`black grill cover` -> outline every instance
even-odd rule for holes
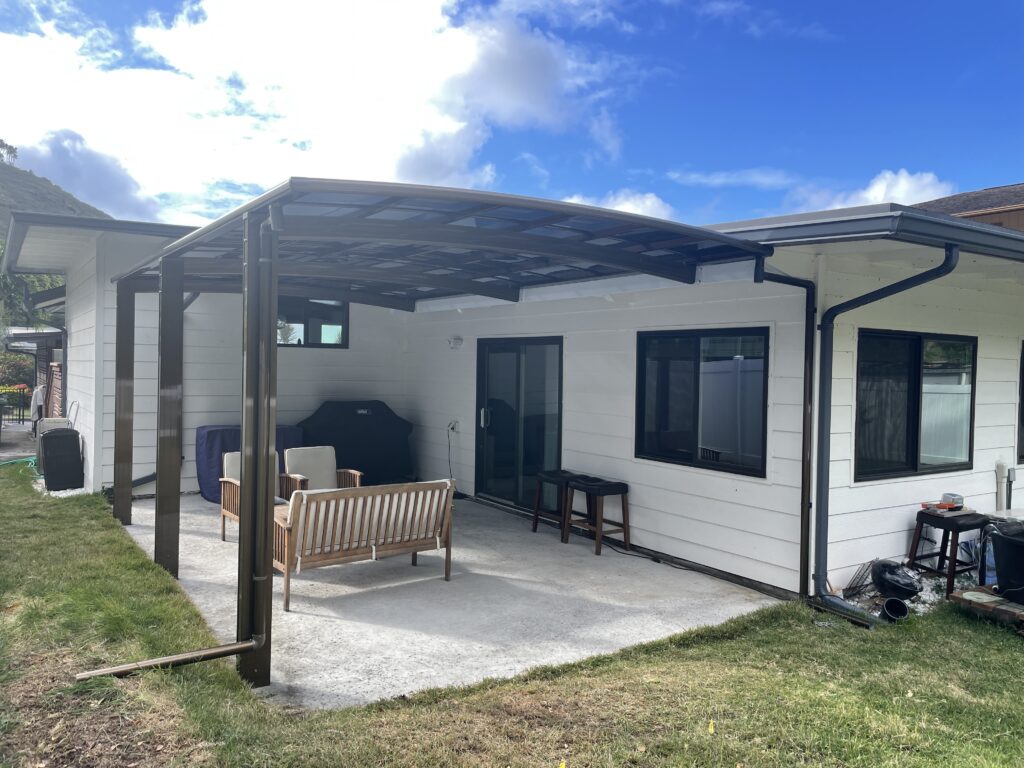
[[[57,428],[49,430],[40,436],[42,466],[46,490],[53,491],[82,488],[84,484],[84,474],[80,433],[72,429]]]
[[[324,403],[311,415],[297,424],[303,430],[303,442],[306,446],[329,445],[335,448],[337,467],[355,469],[364,473],[363,484],[372,485],[406,482],[415,480],[409,440],[412,430],[412,424],[396,415],[383,401],[329,401]]]

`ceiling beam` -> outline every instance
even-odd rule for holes
[[[52,307],[52,306],[65,303],[66,297],[66,284],[54,287],[30,294],[31,305],[36,309],[43,309]]]
[[[279,295],[299,298],[342,301],[352,304],[361,304],[410,312],[415,311],[416,299],[409,297],[384,295],[371,292],[323,285],[310,286],[279,281],[278,288]],[[214,280],[203,278],[186,276],[183,289],[188,293],[210,293],[233,294],[242,293],[241,281]],[[157,293],[159,289],[158,279],[150,276],[144,276],[125,279],[137,293]]]
[[[530,253],[549,257],[560,262],[581,260],[683,282],[691,282],[696,259],[681,256],[674,264],[617,249],[613,246],[594,246],[552,239],[549,245],[542,237],[531,237],[526,245],[522,234],[453,226],[437,226],[419,223],[405,224],[326,220],[322,217],[285,217],[283,230],[279,234],[281,240],[358,240],[400,244],[412,243],[440,247],[460,247],[509,253]],[[735,247],[737,257],[763,255],[763,248],[755,243]]]
[[[411,274],[401,268],[382,269],[350,266],[342,262],[332,265],[299,263],[280,260],[277,274],[282,278],[290,277],[377,283],[387,285],[434,288],[465,294],[478,295],[514,302],[519,300],[520,287],[506,281],[480,282],[469,278],[450,275]],[[186,276],[241,275],[241,263],[233,260],[211,259],[184,257]]]

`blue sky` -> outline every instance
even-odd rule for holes
[[[285,5],[209,0],[191,2],[0,2],[0,68],[22,73],[7,90],[5,104],[27,107],[4,112],[0,137],[20,147],[20,163],[115,215],[199,224],[291,175],[384,179],[463,186],[601,204],[700,224],[801,210],[890,200],[910,203],[970,189],[1024,181],[1021,83],[1024,3],[900,2],[821,3],[724,0],[498,0],[476,3],[441,0],[377,0],[373,3],[294,0]]]

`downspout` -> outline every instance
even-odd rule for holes
[[[913,276],[839,304],[825,311],[821,319],[817,448],[814,566],[813,579],[816,595],[812,602],[819,607],[839,614],[853,621],[870,625],[874,624],[874,617],[855,606],[831,594],[828,587],[828,564],[829,482],[834,330],[835,320],[839,315],[906,291],[945,276],[956,268],[959,257],[959,246],[946,243],[944,259],[940,265]]]
[[[816,285],[813,281],[765,271],[764,258],[755,260],[755,283],[770,282],[800,288],[805,291],[804,346],[803,383],[800,511],[800,551],[799,596],[805,600],[808,596],[808,587],[810,572],[810,526],[812,505],[813,419],[814,358],[816,306]]]

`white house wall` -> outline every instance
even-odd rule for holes
[[[97,346],[96,342],[98,286],[96,272],[96,249],[94,240],[82,244],[81,253],[75,258],[74,266],[66,275],[66,293],[65,324],[68,334],[68,348],[66,352],[66,396],[70,414],[75,417],[74,427],[81,433],[86,488],[98,490],[99,474],[97,467]]]
[[[795,592],[799,565],[799,505],[803,348],[803,291],[774,284],[756,285],[740,271],[733,280],[684,287],[648,278],[630,278],[527,291],[523,301],[513,304],[477,298],[423,303],[415,314],[356,305],[351,308],[351,349],[279,349],[278,423],[296,423],[327,399],[382,399],[413,424],[417,471],[421,477],[449,476],[448,422],[458,421],[460,430],[451,437],[451,472],[464,492],[474,491],[477,339],[513,336],[559,336],[563,338],[563,466],[629,482],[633,539],[639,545]],[[1015,462],[1019,364],[1024,318],[1019,285],[958,271],[956,276],[841,317],[836,334],[831,468],[830,578],[843,586],[858,564],[873,558],[905,556],[918,503],[946,491],[962,492],[972,506],[987,512],[995,508],[995,461]],[[634,458],[636,335],[641,330],[759,327],[770,328],[767,478],[755,478]],[[854,381],[857,328],[861,327],[968,335],[979,337],[973,471],[853,483]],[[110,235],[101,239],[103,274],[95,279],[95,254],[86,254],[68,275],[69,399],[82,401],[78,425],[85,441],[87,485],[96,489],[113,479],[114,290],[108,278],[140,255],[138,241],[119,254]],[[184,451],[183,490],[195,490],[195,427],[208,423],[238,424],[241,405],[241,297],[204,294],[185,313]],[[145,294],[137,298],[135,477],[152,472],[155,466],[157,297]],[[866,292],[920,269],[830,256],[818,260],[823,307]],[[772,268],[809,276],[812,260],[805,254],[778,248]],[[96,363],[95,330],[102,327],[102,363]],[[459,349],[449,347],[453,336],[464,339]]]
[[[310,414],[325,399],[380,398],[401,408],[403,390],[397,357],[388,351],[388,344],[395,344],[398,334],[388,329],[398,321],[393,310],[358,305],[351,308],[351,324],[359,330],[353,334],[350,350],[278,348],[278,424],[293,424]],[[196,491],[195,435],[198,425],[241,423],[241,377],[242,319],[241,296],[229,294],[203,294],[184,312],[183,392],[183,448],[182,491]],[[135,394],[133,478],[155,472],[156,442],[158,313],[156,294],[139,294],[136,300]],[[104,421],[102,483],[109,486],[113,483],[115,315],[116,296],[112,285],[106,292]],[[111,275],[123,267],[107,267]],[[153,491],[149,485],[138,492]]]
[[[460,489],[472,494],[474,483],[477,339],[509,336],[559,336],[563,338],[563,430],[562,461],[563,467],[629,482],[632,538],[636,544],[789,590],[797,590],[799,559],[799,509],[804,291],[772,284],[754,285],[749,279],[743,281],[620,292],[614,280],[529,292],[525,301],[457,310],[418,311],[409,321],[408,364],[410,409],[420,476],[448,476],[448,422],[458,420],[461,430],[452,437],[452,468]],[[643,330],[728,328],[766,325],[770,330],[767,479],[634,458],[634,435],[637,332]],[[447,339],[461,335],[463,347],[452,350]]]
[[[1000,460],[1015,465],[1021,340],[1024,329],[1024,291],[1016,281],[997,277],[1005,262],[964,255],[955,274],[840,317],[835,333],[830,481],[830,578],[835,586],[845,585],[859,564],[877,557],[906,558],[919,504],[949,491],[963,494],[967,504],[983,512],[995,511],[995,464]],[[856,349],[859,328],[954,334],[978,337],[973,470],[855,483],[853,479]],[[911,274],[910,270],[829,257],[823,280],[826,307]]]
[[[428,305],[414,314],[358,305],[351,306],[351,349],[278,349],[278,423],[296,423],[328,399],[381,399],[414,424],[413,440],[418,474],[424,478],[449,476],[447,423],[456,419],[461,427],[452,437],[452,471],[462,491],[474,492],[477,339],[505,336],[561,336],[563,340],[563,466],[630,482],[632,538],[639,545],[783,588],[796,591],[799,562],[799,508],[803,314],[803,291],[748,281],[652,288],[667,283],[642,278],[629,281],[603,281],[565,289],[527,292],[527,299],[517,304],[483,302],[457,310]],[[770,328],[767,478],[755,478],[634,458],[636,335],[639,330],[720,328],[761,326]],[[241,405],[241,299],[233,295],[202,295],[185,313],[183,448],[183,491],[196,490],[195,429],[202,424],[238,424]],[[154,472],[156,429],[157,323],[155,295],[137,296],[134,477]],[[103,446],[102,485],[113,481],[114,290],[104,286]],[[462,348],[451,350],[448,338],[462,336]],[[110,264],[108,275],[123,268]]]

